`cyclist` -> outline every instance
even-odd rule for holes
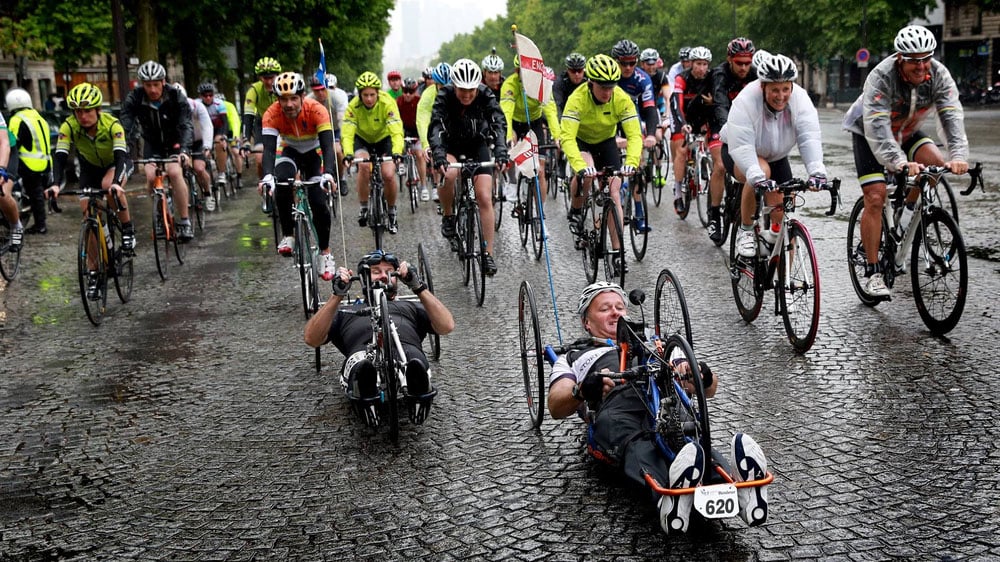
[[[514,62],[515,71],[502,83],[499,104],[505,117],[507,142],[510,147],[518,140],[527,136],[529,130],[533,131],[536,137],[536,143],[542,143],[545,136],[541,119],[544,115],[552,139],[558,146],[560,135],[559,120],[554,100],[549,99],[543,105],[537,100],[524,95],[520,73],[520,57],[516,56]],[[546,200],[547,184],[545,169],[545,158],[539,156],[538,177],[542,203]],[[524,106],[527,102],[527,112]]]
[[[403,94],[403,79],[400,72],[397,70],[392,70],[387,75],[388,88],[387,91],[394,100]]]
[[[232,158],[238,175],[242,177],[243,171],[243,160],[240,156],[241,145],[238,138],[241,126],[241,119],[238,111],[235,105],[231,102],[225,99],[225,95],[218,91],[214,97],[225,105],[227,118],[227,123],[229,134],[228,138],[229,150],[229,157]]]
[[[346,166],[344,162],[341,140],[341,127],[348,102],[347,93],[337,87],[337,78],[334,74],[326,73],[324,80],[325,86],[321,84],[318,71],[312,78],[311,85],[312,92],[307,95],[308,98],[314,99],[324,105],[329,112],[334,130],[335,147],[337,156],[338,169],[340,174],[338,180],[341,196],[347,196],[348,188],[345,177]]]
[[[217,181],[224,184],[226,180],[225,173],[228,160],[228,147],[227,140],[230,135],[228,113],[227,107],[223,101],[216,99],[216,90],[214,85],[208,81],[198,86],[198,93],[211,121],[213,129],[213,151],[218,177]],[[209,206],[214,208],[214,200]]]
[[[425,147],[425,161],[431,163],[432,159],[428,137],[428,133],[434,102],[439,88],[450,83],[451,66],[443,61],[431,70],[430,75],[433,82],[425,88],[421,94],[416,117],[417,128],[421,146]],[[437,170],[432,170],[433,183],[431,200],[439,202],[439,195],[437,186],[440,182]]]
[[[915,175],[927,165],[947,166],[954,175],[968,172],[968,142],[964,128],[964,116],[956,85],[948,69],[933,57],[937,44],[934,34],[922,26],[912,25],[899,30],[894,41],[895,55],[887,58],[874,67],[866,80],[862,93],[845,115],[844,127],[852,133],[855,164],[864,195],[864,213],[861,223],[861,234],[867,257],[866,278],[866,292],[873,296],[887,297],[891,294],[883,279],[878,259],[882,212],[886,198],[886,187],[883,174],[884,169],[894,172],[906,171],[910,175]],[[931,109],[935,109],[942,124],[950,157],[947,162],[931,138],[918,127]],[[912,216],[913,206],[919,196],[919,189],[907,193],[904,214]]]
[[[793,178],[787,154],[797,145],[808,174],[809,187],[815,191],[827,185],[827,172],[823,162],[823,153],[818,115],[806,91],[793,82],[798,77],[795,62],[783,55],[773,55],[764,59],[758,71],[758,80],[748,85],[733,100],[726,124],[721,131],[722,155],[727,171],[739,181],[744,183],[741,202],[741,226],[737,235],[736,244],[739,255],[750,258],[756,254],[752,222],[756,209],[755,189],[768,190],[763,199],[768,206],[775,206],[770,215],[771,224],[780,223],[784,212],[781,207],[782,193],[771,190],[777,185]]]
[[[275,77],[283,71],[279,62],[273,58],[264,56],[255,63],[255,72],[258,76],[258,81],[252,84],[244,97],[242,138],[246,141],[252,137],[253,143],[252,150],[257,167],[258,179],[263,177],[262,166],[263,150],[260,120],[266,110],[277,100],[273,91]],[[244,150],[251,150],[250,144],[244,144]]]
[[[689,488],[713,477],[705,472],[712,464],[697,441],[688,442],[676,452],[672,461],[665,458],[656,441],[656,432],[650,421],[644,392],[631,383],[618,384],[607,375],[620,370],[618,348],[605,343],[616,339],[618,320],[628,314],[625,293],[618,285],[599,281],[586,287],[579,298],[577,310],[583,327],[593,342],[564,354],[554,364],[549,382],[548,407],[553,419],[565,418],[577,413],[591,424],[591,445],[600,456],[621,469],[634,485],[646,486],[646,474],[672,488]],[[731,448],[737,479],[748,480],[764,478],[768,463],[759,445],[748,435],[736,433]],[[653,495],[657,501],[661,528],[667,533],[687,531],[694,495]],[[759,525],[767,519],[767,489],[739,489],[740,514],[749,525]],[[706,398],[714,397],[718,387],[718,378],[703,361],[700,366]],[[690,372],[686,359],[682,356],[671,358],[677,369]],[[720,455],[713,460],[724,466],[729,465]]]
[[[469,59],[458,59],[451,68],[451,84],[440,88],[434,104],[429,134],[433,164],[446,178],[440,194],[443,213],[441,231],[445,239],[454,240],[456,235],[456,218],[454,213],[455,190],[460,170],[445,167],[451,162],[457,162],[462,156],[471,161],[482,162],[490,160],[492,156],[501,172],[507,163],[508,155],[503,139],[507,137],[502,111],[488,87],[482,84],[482,72],[475,62]],[[493,225],[492,189],[491,170],[477,168],[474,172],[474,188],[482,225]],[[483,269],[487,275],[493,276],[497,270],[493,256],[494,228],[483,228],[486,244]]]
[[[402,123],[399,118],[397,105],[388,93],[381,91],[381,81],[374,73],[366,71],[359,76],[355,84],[359,94],[348,105],[344,121],[342,141],[348,166],[355,157],[364,158],[370,155],[391,156],[398,160],[405,149]],[[396,202],[398,191],[395,161],[380,162],[380,170],[383,180],[384,194],[388,208],[389,232],[395,235],[398,231]],[[360,212],[358,220],[360,226],[367,226],[368,218],[369,181],[374,163],[359,164],[357,182],[359,194]]]
[[[483,77],[483,81],[499,101],[500,98],[500,91],[503,80],[502,73],[505,67],[503,59],[496,54],[496,49],[494,48],[491,54],[484,57],[481,64]]]
[[[727,122],[732,101],[745,86],[757,78],[756,70],[752,66],[752,58],[755,53],[755,48],[751,40],[743,37],[736,37],[727,44],[727,60],[712,70],[711,75],[714,106],[714,121],[712,128],[717,131]],[[721,213],[720,208],[725,188],[725,167],[721,156],[721,144],[710,146],[713,163],[713,169],[711,173],[709,199],[709,215],[708,234],[712,241],[720,244],[722,236]]]
[[[188,98],[184,86],[178,82],[173,85],[188,102],[193,122],[193,135],[191,147],[191,164],[195,174],[196,181],[201,188],[203,201],[206,210],[210,212],[215,210],[215,201],[211,193],[211,179],[207,166],[207,161],[211,156],[211,147],[206,144],[206,139],[212,139],[213,125],[206,106],[195,99]]]
[[[678,61],[671,66],[667,75],[669,87],[672,89],[677,76],[683,71],[688,69],[692,66],[692,62],[689,58],[691,47],[685,46],[678,51]]]
[[[636,108],[629,95],[617,85],[621,76],[621,70],[616,61],[607,55],[599,54],[588,59],[585,74],[588,80],[588,85],[573,92],[567,101],[562,120],[562,148],[574,173],[584,175],[582,190],[575,191],[569,215],[571,230],[578,234],[583,232],[583,206],[597,171],[609,167],[619,167],[624,175],[632,175],[639,164],[642,147],[642,135]],[[618,216],[622,217],[620,179],[616,177],[610,181],[610,194],[618,209]],[[616,133],[619,127],[624,132],[627,142],[625,165],[621,165],[621,157],[617,142]],[[621,241],[612,228],[612,248],[619,249]],[[627,269],[626,264],[616,262],[614,267]]]
[[[656,135],[658,143],[662,138],[662,129],[663,117],[667,110],[667,101],[669,97],[671,87],[667,77],[667,73],[658,66],[662,61],[657,50],[652,48],[646,48],[640,54],[639,58],[641,69],[649,76],[652,83],[654,98],[657,110],[660,115],[656,129]]]
[[[621,78],[618,84],[632,99],[636,106],[642,126],[643,135],[642,144],[644,148],[652,148],[657,141],[656,134],[660,119],[655,102],[655,96],[652,79],[641,69],[637,68],[640,53],[637,44],[624,38],[612,47],[612,57],[616,59],[621,69]],[[647,232],[651,230],[645,218],[645,210],[641,202],[641,194],[635,191],[633,198],[635,209],[635,218],[639,229]]]
[[[135,249],[136,239],[124,189],[130,170],[125,130],[120,121],[109,112],[102,112],[103,95],[98,87],[89,83],[81,83],[71,89],[65,100],[72,112],[60,126],[54,159],[52,183],[45,196],[57,197],[60,191],[71,150],[75,147],[80,169],[79,186],[101,188],[107,192],[107,202],[110,209],[116,210],[123,229],[123,249],[130,252]],[[86,211],[86,200],[80,200],[81,211]],[[113,203],[114,197],[118,202],[118,206]]]
[[[16,138],[19,160],[18,173],[25,193],[29,200],[35,224],[24,232],[30,234],[43,234],[47,233],[46,220],[46,212],[43,191],[49,182],[51,174],[50,136],[48,123],[32,106],[31,96],[25,89],[13,88],[6,93],[6,107],[11,113],[9,124],[9,132]]]
[[[265,110],[262,120],[263,167],[264,175],[257,190],[262,194],[264,189],[271,189],[278,212],[283,237],[278,246],[278,254],[292,256],[294,242],[292,208],[294,204],[292,188],[275,189],[276,181],[294,180],[297,172],[308,181],[322,180],[321,184],[308,187],[308,198],[322,261],[321,277],[325,280],[331,280],[335,272],[335,262],[329,247],[331,216],[326,200],[326,189],[335,189],[335,181],[330,171],[334,169],[333,133],[329,115],[324,107],[317,101],[305,98],[305,83],[301,74],[286,71],[274,79],[274,92],[279,100]],[[275,159],[279,136],[282,142],[281,158]],[[316,148],[321,148],[322,161],[317,153]]]
[[[418,86],[418,94],[422,95],[426,88],[434,84],[434,81],[432,76],[434,68],[432,67],[426,67],[422,72],[421,76],[421,80]]]
[[[184,93],[165,82],[166,76],[165,67],[151,59],[138,67],[138,77],[141,83],[127,95],[123,103],[119,119],[126,133],[132,131],[136,124],[140,124],[143,141],[143,158],[163,158],[179,155],[179,162],[166,163],[166,172],[172,187],[174,205],[179,217],[177,224],[178,241],[189,242],[194,236],[189,216],[188,201],[188,187],[183,177],[182,166],[190,165],[190,154],[193,136],[191,107]],[[145,167],[147,187],[151,190],[156,177],[156,166],[148,163]]]
[[[711,124],[714,117],[713,108],[712,80],[709,74],[709,66],[712,59],[712,54],[709,49],[700,46],[690,49],[688,56],[692,66],[678,75],[675,81],[670,103],[672,132],[671,137],[671,150],[674,157],[674,203],[675,211],[679,214],[686,210],[686,203],[683,195],[688,188],[683,182],[689,149],[685,144],[686,134],[692,131],[699,132],[705,127],[709,150],[719,145],[718,129],[712,130]]]
[[[12,177],[16,177],[17,159],[17,150],[15,146],[16,139],[12,141],[12,136],[7,128],[7,123],[0,113],[0,208],[11,226],[11,232],[10,247],[11,251],[20,251],[23,240],[24,229],[20,217],[20,213],[11,196],[14,183]]]
[[[396,99],[397,106],[404,133],[404,138],[416,138],[409,147],[409,151],[414,157],[414,162],[416,166],[420,183],[420,199],[427,202],[430,197],[429,190],[426,183],[426,163],[419,139],[416,123],[416,115],[420,97],[417,93],[417,84],[415,79],[408,78],[403,81],[403,94]]]
[[[557,107],[557,115],[561,118],[563,112],[569,95],[585,82],[584,71],[586,63],[586,57],[579,53],[573,52],[566,56],[564,61],[566,69],[555,82],[552,89],[553,96]]]
[[[409,417],[413,423],[422,424],[429,413],[433,399],[437,392],[431,381],[432,377],[429,364],[422,348],[422,342],[428,334],[446,335],[454,329],[454,320],[450,311],[428,290],[426,284],[410,264],[380,250],[376,250],[364,256],[358,264],[358,273],[367,270],[370,274],[371,281],[385,284],[388,298],[389,312],[407,359],[400,382],[402,396],[408,407]],[[352,271],[339,267],[333,285],[333,294],[305,325],[304,338],[308,345],[318,347],[330,341],[346,358],[341,371],[341,384],[356,413],[369,425],[376,426],[380,423],[375,405],[382,399],[378,394],[375,367],[366,355],[367,346],[372,340],[370,320],[356,313],[360,310],[375,303],[356,304],[348,310],[341,310],[340,305],[350,289]],[[402,280],[418,298],[419,302],[397,300],[398,280]]]

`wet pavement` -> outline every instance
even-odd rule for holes
[[[558,341],[544,260],[536,263],[521,247],[509,215],[497,237],[498,275],[488,281],[486,303],[478,308],[438,230],[439,219],[428,206],[400,212],[400,232],[387,247],[414,262],[419,240],[428,248],[437,295],[453,310],[458,328],[442,340],[442,358],[432,367],[440,392],[426,425],[404,425],[398,445],[352,418],[336,381],[342,358],[332,349],[324,350],[322,370],[314,371],[312,350],[302,342],[303,317],[296,271],[273,253],[272,227],[248,190],[214,216],[169,281],[158,279],[148,236],[149,199],[132,190],[140,237],[132,302],[123,305],[110,295],[108,316],[98,329],[88,323],[79,301],[74,253],[80,213],[68,202],[62,215],[50,217],[49,235],[28,238],[20,275],[0,293],[0,551],[0,560],[801,560],[1000,560],[1000,465],[997,379],[1000,277],[998,111],[970,111],[967,115],[974,159],[986,163],[988,191],[959,199],[963,233],[980,258],[970,260],[969,300],[960,323],[946,338],[931,337],[916,313],[907,279],[897,284],[894,300],[871,309],[858,302],[846,273],[844,240],[849,209],[858,196],[847,134],[838,132],[839,111],[822,111],[828,166],[844,180],[843,208],[828,219],[826,194],[808,195],[799,216],[810,229],[821,260],[822,314],[818,340],[805,356],[793,353],[767,294],[762,316],[749,326],[737,316],[722,252],[711,244],[694,214],[681,223],[665,206],[654,210],[649,252],[643,263],[633,263],[626,284],[652,292],[658,271],[667,266],[680,276],[693,316],[695,349],[721,376],[720,392],[709,404],[715,445],[727,451],[731,434],[744,430],[762,444],[774,474],[768,523],[752,529],[739,520],[694,523],[687,536],[664,536],[646,494],[630,489],[584,454],[582,422],[545,420],[540,431],[530,430],[517,358],[516,287],[525,278],[536,287],[545,341]],[[562,335],[571,339],[582,332],[570,313],[585,282],[558,203],[549,203],[551,264]],[[370,247],[370,232],[357,228],[355,190],[345,201],[348,264]],[[338,262],[344,261],[339,227],[331,235]]]

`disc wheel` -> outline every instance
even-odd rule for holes
[[[675,274],[666,268],[659,273],[655,287],[654,300],[654,331],[663,341],[672,335],[680,335],[693,345],[693,339],[689,312],[683,290]]]
[[[100,238],[97,224],[88,219],[81,226],[78,250],[78,274],[80,294],[85,312],[90,322],[95,326],[100,326],[106,311],[107,297],[107,272],[106,265],[100,254]],[[92,277],[96,281],[97,292],[94,299],[88,296],[88,288]]]
[[[434,287],[432,273],[426,253],[422,243],[418,243],[418,263],[419,273],[421,277],[427,285],[429,291],[434,294]],[[432,332],[429,337],[431,348],[431,358],[436,361],[440,359],[440,336]]]
[[[730,234],[729,264],[733,295],[738,311],[745,322],[751,322],[757,318],[761,309],[763,298],[763,290],[756,287],[755,276],[759,270],[758,263],[760,258],[756,256],[749,258],[740,257],[735,246],[739,228],[732,228]]]
[[[526,401],[531,422],[533,428],[538,429],[544,418],[545,385],[544,376],[544,361],[536,306],[533,291],[528,281],[522,281],[519,292],[518,303],[518,316],[520,355]]]
[[[604,260],[605,279],[610,282],[618,283],[620,287],[625,287],[625,260],[624,243],[618,211],[613,202],[609,199],[604,206],[601,228],[600,243]],[[618,249],[612,249],[612,231],[616,235],[619,245]],[[615,266],[616,261],[620,266]]]
[[[804,352],[810,349],[815,341],[818,329],[820,310],[820,283],[818,262],[811,236],[806,228],[798,221],[793,219],[789,223],[787,233],[786,248],[782,251],[779,266],[777,293],[778,302],[786,333],[792,346],[799,352]]]
[[[911,248],[911,277],[914,299],[921,318],[934,335],[945,335],[956,326],[962,315],[967,295],[968,269],[966,250],[962,236],[953,218],[942,208],[932,208],[923,214]]]

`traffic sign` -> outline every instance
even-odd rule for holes
[[[868,66],[870,58],[870,53],[867,48],[862,48],[857,51],[856,56],[856,61],[859,68],[865,68]]]

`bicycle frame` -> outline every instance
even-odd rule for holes
[[[366,158],[355,158],[353,162],[357,165],[364,164],[370,164],[369,187],[370,187],[368,205],[369,210],[368,225],[373,231],[376,249],[383,249],[384,234],[388,231],[388,203],[385,198],[384,183],[380,165],[385,162],[392,161],[392,156],[371,155]]]

